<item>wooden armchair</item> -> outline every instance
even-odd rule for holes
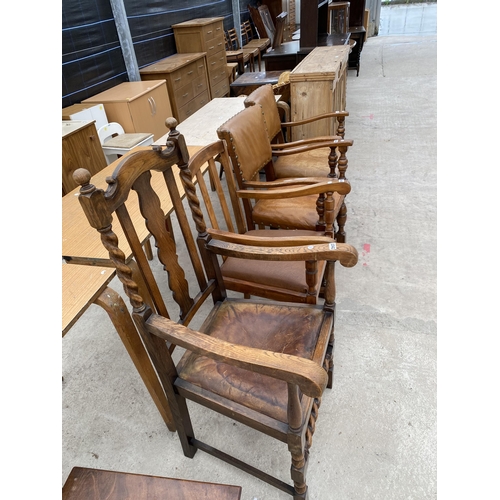
[[[310,150],[290,156],[284,155],[280,156],[274,161],[272,170],[267,178],[271,180],[294,177],[326,176],[334,178],[344,179],[347,168],[346,154],[348,147],[353,145],[353,140],[344,140],[345,130],[345,117],[350,114],[346,111],[330,112],[303,120],[282,122],[279,110],[279,105],[276,101],[272,85],[263,85],[254,90],[243,102],[246,108],[257,104],[261,106],[264,114],[270,139],[272,143],[273,155],[278,151],[285,153],[288,149],[292,151],[302,145],[328,141],[333,141],[331,146]],[[322,119],[335,119],[337,123],[337,136],[320,137],[312,139],[291,142],[287,142],[282,128],[290,130],[292,127]],[[290,136],[289,131],[286,136]]]
[[[217,131],[219,138],[225,140],[228,145],[228,150],[239,189],[238,194],[242,199],[248,227],[313,230],[319,231],[341,242],[345,242],[345,226],[347,211],[344,199],[350,190],[350,185],[344,177],[339,179],[326,176],[288,178],[259,182],[261,169],[265,171],[267,178],[271,178],[274,167],[273,157],[290,156],[320,148],[337,148],[339,139],[331,139],[315,142],[311,140],[303,141],[300,146],[283,151],[272,149],[267,130],[267,124],[261,105],[255,105],[246,108],[220,126]],[[337,157],[335,152],[327,158],[323,158],[324,162],[328,161],[333,167],[337,164]],[[342,158],[343,166],[347,167],[347,160],[344,153]],[[345,151],[350,142],[346,141]],[[333,227],[336,220],[337,230]]]
[[[211,258],[206,254],[205,247],[207,233],[225,241],[237,244],[249,244],[260,247],[265,246],[280,247],[334,242],[333,238],[318,235],[317,231],[263,230],[249,230],[246,224],[240,199],[236,195],[237,189],[225,141],[218,141],[205,147],[190,158],[189,163],[179,163],[180,177],[198,234],[197,241],[202,258]],[[230,256],[223,259],[220,268],[226,289],[242,293],[247,298],[254,296],[284,301],[316,304],[320,291],[325,268],[325,261],[287,262],[262,261],[251,259],[242,260]],[[214,194],[210,195],[205,181],[203,167],[208,164],[209,176],[213,179]],[[177,121],[173,118],[166,120],[171,130],[169,137],[179,136],[176,130]],[[217,173],[216,161],[220,163],[223,169],[226,186],[223,186]]]
[[[335,300],[335,262],[351,268],[357,261],[357,252],[351,245],[331,243],[286,247],[260,247],[228,242],[206,233],[204,247],[207,257],[196,274],[198,283],[188,283],[185,270],[179,263],[176,247],[164,224],[164,215],[154,189],[155,181],[174,182],[171,166],[187,162],[187,150],[181,138],[172,137],[165,147],[155,146],[154,150],[134,152],[121,161],[108,181],[109,185],[105,191],[92,185],[89,171],[78,169],[73,176],[81,187],[79,201],[91,225],[99,232],[132,306],[132,315],[160,380],[172,410],[179,439],[185,456],[192,458],[199,449],[243,470],[289,494],[296,500],[306,500],[308,493],[306,475],[313,435],[324,390],[332,385]],[[324,305],[296,304],[263,300],[227,299],[218,262],[220,256],[278,262],[326,260]],[[259,431],[285,444],[290,454],[292,484],[274,477],[244,461],[197,439],[193,430],[187,399]],[[158,258],[167,273],[172,302],[179,311],[176,320],[171,306],[166,304],[128,216],[125,202],[132,189],[136,192],[144,219],[156,243]],[[144,295],[127,263],[113,228],[115,216],[123,227],[148,291]],[[197,330],[187,326],[201,314],[206,318]],[[172,352],[177,345],[186,350],[179,361],[173,359]],[[219,436],[222,448],[227,437]]]

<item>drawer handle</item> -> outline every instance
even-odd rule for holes
[[[197,67],[200,69],[204,68],[204,65],[202,64]]]
[[[187,73],[188,76],[193,74],[193,71],[191,71]]]
[[[184,98],[188,96],[190,94],[186,93],[182,96]]]
[[[214,49],[215,47],[216,46],[211,46],[211,48],[210,46],[208,50],[210,51]]]
[[[198,84],[197,88],[198,86],[198,88],[203,86],[203,84]]]
[[[156,115],[156,105],[155,101],[153,97],[149,97],[148,100],[151,109],[151,113],[153,116]]]
[[[215,31],[220,31],[221,29],[221,27],[219,27],[215,29],[217,30]]]
[[[180,76],[179,78],[175,79],[175,82],[179,82],[181,80]]]
[[[211,30],[206,33],[209,34],[210,34],[214,31]]]

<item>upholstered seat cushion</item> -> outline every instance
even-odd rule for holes
[[[252,216],[254,223],[272,227],[278,227],[284,229],[301,229],[314,231],[318,220],[318,215],[316,209],[316,203],[319,195],[309,195],[303,197],[276,199],[264,199],[258,200],[253,209]],[[334,192],[334,218],[338,215],[341,206],[345,196]]]
[[[221,268],[224,279],[247,281],[272,287],[295,291],[301,293],[307,293],[307,287],[305,275],[305,263],[301,261],[278,262],[244,259],[239,259],[228,257]],[[246,233],[246,235],[251,236],[275,237],[282,236],[317,236],[317,232],[313,231],[293,230],[253,230]],[[321,260],[318,264],[318,277],[322,277],[324,272],[325,262]]]
[[[313,150],[288,156],[282,156],[277,158],[274,163],[274,169],[276,178],[307,177],[326,177],[330,172],[330,168],[328,163],[328,159],[331,149],[328,147]]]
[[[215,315],[210,317],[200,330],[214,337],[239,345],[250,346],[275,352],[279,352],[315,360],[322,365],[333,321],[333,314],[325,316],[321,306],[274,303],[244,300],[226,300],[220,307]],[[180,378],[190,383],[282,422],[287,422],[287,383],[274,379],[201,356],[186,352],[177,367]]]

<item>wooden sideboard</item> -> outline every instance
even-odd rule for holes
[[[300,62],[290,74],[290,88],[291,122],[307,118],[327,112],[336,111],[344,111],[346,107],[346,89],[349,46],[331,46],[329,47],[317,47],[305,58]],[[336,119],[326,119],[292,128],[292,140],[299,140],[318,136],[335,135],[337,124]]]
[[[72,175],[75,170],[79,168],[85,168],[93,174],[97,173],[107,166],[107,163],[98,136],[94,120],[74,120],[70,121],[62,121],[62,194],[63,196],[78,186],[73,179]]]
[[[172,111],[165,80],[125,82],[81,102],[103,104],[109,121],[119,123],[126,133],[136,133],[145,132],[154,133],[154,141],[165,134],[165,120],[172,115]]]
[[[141,79],[145,81],[150,80],[154,80],[165,79],[173,115],[180,123],[210,101],[210,92],[207,69],[206,53],[202,52],[201,53],[177,54],[163,59],[140,70]]]
[[[180,54],[206,52],[206,57],[211,99],[218,97],[223,97],[229,95],[229,83],[227,71],[227,62],[224,37],[223,21],[224,17],[214,17],[210,18],[203,18],[193,19],[179,24],[171,25],[174,33],[177,51]]]

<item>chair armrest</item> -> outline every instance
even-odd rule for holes
[[[291,198],[316,194],[321,194],[329,192],[335,192],[341,195],[347,195],[350,191],[350,185],[348,181],[344,179],[329,179],[329,180],[322,182],[316,182],[312,184],[296,187],[277,189],[268,189],[264,190],[252,189],[239,190],[236,192],[239,197],[250,199],[262,199]],[[261,183],[264,184],[271,184],[271,182],[267,183]]]
[[[301,140],[288,143],[276,144],[272,144],[272,154],[277,157],[282,156],[290,155],[327,147],[332,148],[342,147],[343,146],[347,148],[353,145],[353,140],[349,140],[343,139],[337,136],[321,137]]]
[[[162,316],[152,314],[148,319],[146,324],[149,332],[165,340],[195,353],[244,369],[297,385],[304,394],[313,398],[321,396],[326,386],[328,376],[325,370],[318,364],[308,359],[290,355],[233,344],[190,329]]]
[[[208,242],[207,247],[209,250],[223,256],[256,260],[277,261],[333,261],[338,262],[345,267],[353,267],[358,262],[358,252],[352,245],[341,243],[332,242],[286,247],[281,247],[276,245],[272,247],[268,247],[249,245],[243,245],[220,240],[214,238]]]
[[[345,111],[334,111],[336,112],[331,112],[313,116],[305,119],[299,120],[292,122],[282,122],[282,127],[290,128],[294,126],[301,125],[313,122],[321,119],[325,119],[335,117],[345,117],[349,116],[349,112]]]
[[[279,247],[304,246],[314,244],[326,244],[334,241],[332,237],[324,236],[309,235],[307,236],[295,236],[265,237],[253,235],[239,234],[227,231],[217,229],[207,228],[207,233],[213,238],[222,241],[235,244],[265,247]]]
[[[285,188],[289,187],[302,186],[312,184],[322,183],[326,182],[325,177],[302,177],[298,178],[286,178],[278,179],[271,181],[246,181],[244,185],[248,188],[259,189],[266,189]]]

